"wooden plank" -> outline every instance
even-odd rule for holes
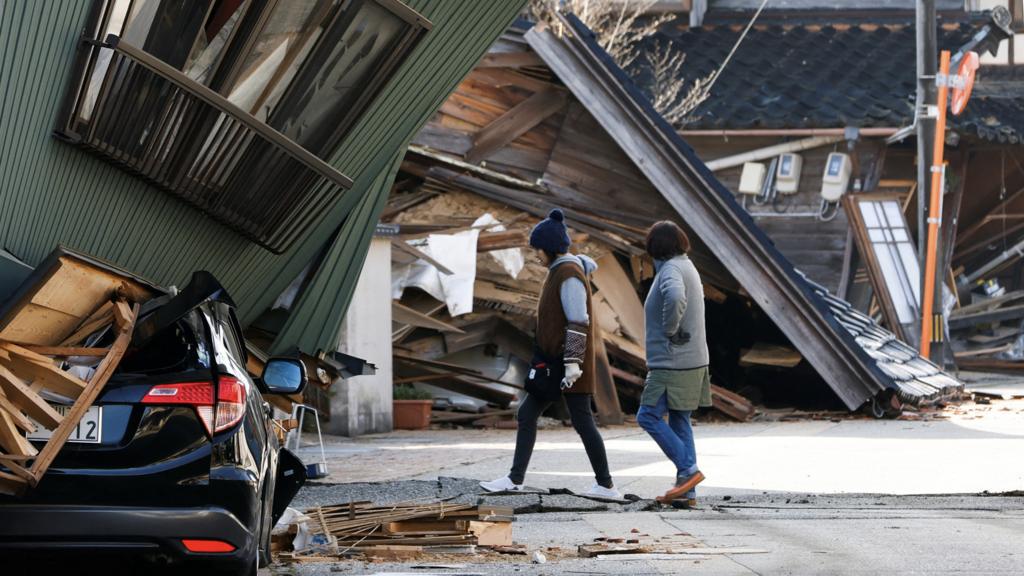
[[[51,430],[59,427],[63,419],[61,415],[55,410],[35,392],[28,387],[21,379],[4,366],[0,366],[0,387],[11,402],[21,408],[22,411],[41,425]]]
[[[88,347],[54,346],[27,345],[23,348],[37,354],[48,356],[67,357],[75,356],[98,357],[105,356],[108,350],[106,348]]]
[[[113,304],[113,316],[115,324],[119,329],[124,329],[132,325],[132,312],[130,307],[125,301],[119,300]]]
[[[97,311],[98,315],[91,317],[79,325],[73,333],[59,342],[59,346],[67,346],[81,343],[86,337],[107,325],[113,322],[113,314],[112,310],[113,304],[108,302],[109,306],[104,305]]]
[[[954,311],[950,316],[949,323],[949,329],[953,330],[985,323],[991,323],[1020,318],[1024,317],[1024,305],[1019,305],[968,314],[963,314],[958,311]]]
[[[801,354],[790,347],[758,342],[751,348],[745,351],[740,359],[741,365],[760,365],[789,368],[794,367],[800,363],[803,358]]]
[[[451,332],[461,334],[465,333],[463,330],[455,326],[422,313],[404,305],[398,301],[392,301],[392,320],[401,324],[409,325],[437,330],[444,332]]]
[[[37,484],[65,443],[75,427],[102,391],[106,383],[112,375],[128,347],[140,306],[134,303],[125,324],[118,326],[118,334],[108,353],[97,367],[86,388],[78,398],[63,420],[53,433],[31,468],[35,480],[33,484]]]
[[[754,415],[756,411],[752,403],[743,397],[716,385],[711,384],[712,406],[713,408],[739,421],[747,421]]]
[[[489,53],[484,56],[477,65],[476,68],[521,68],[531,66],[545,66],[544,62],[540,58],[537,54],[531,51],[522,51],[520,52],[513,52]]]
[[[38,428],[28,417],[24,415],[22,411],[8,399],[2,389],[0,389],[0,411],[6,411],[12,418],[15,425],[27,432],[33,432]]]
[[[592,281],[602,296],[616,313],[623,332],[637,342],[644,341],[644,313],[643,306],[629,277],[618,261],[614,254],[609,253],[597,259],[598,268],[592,273]]]
[[[508,546],[512,545],[512,523],[508,522],[499,522],[469,521],[468,531],[476,537],[479,546]]]
[[[0,407],[0,445],[7,454],[18,455],[26,455],[30,456],[34,455],[38,452],[31,443],[21,432],[16,424],[13,415]]]
[[[510,230],[512,231],[492,232],[483,232],[479,235],[477,243],[477,252],[487,252],[512,248],[521,248],[526,247],[528,239],[526,232],[523,230]]]
[[[394,238],[391,245],[398,250],[416,258],[421,259],[438,269],[442,274],[449,275],[454,274],[451,270],[426,253],[410,245],[402,239]]]
[[[567,99],[565,92],[552,88],[535,93],[485,126],[472,136],[473,146],[465,155],[467,162],[477,163],[486,158],[499,149],[507,145],[521,135],[527,132],[564,107]]]
[[[595,356],[595,382],[594,399],[599,422],[603,425],[613,425],[622,424],[624,419],[615,384],[600,327],[594,318],[592,322],[592,334]]]
[[[85,382],[68,372],[62,370],[54,364],[53,360],[45,356],[40,355],[9,342],[0,343],[0,363],[8,368],[25,380],[31,380],[34,388],[41,387],[72,399],[77,398],[87,386]]]

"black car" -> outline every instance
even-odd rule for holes
[[[180,293],[163,295],[143,305],[131,346],[97,401],[36,488],[19,497],[1,497],[0,510],[0,565],[9,568],[11,559],[31,560],[36,568],[24,572],[38,575],[38,561],[71,569],[71,561],[82,553],[150,562],[158,566],[202,566],[200,573],[252,574],[269,560],[270,529],[305,480],[305,469],[295,456],[281,448],[273,428],[271,409],[260,394],[300,392],[306,379],[302,362],[291,358],[270,358],[260,379],[251,379],[246,372],[247,353],[231,300],[212,276],[199,271]],[[105,563],[105,572],[111,575],[128,564]]]

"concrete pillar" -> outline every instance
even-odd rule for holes
[[[392,427],[392,401],[391,286],[391,241],[389,237],[375,236],[372,241],[349,308],[341,324],[340,352],[362,358],[376,365],[376,374],[371,376],[359,376],[335,383],[331,389],[331,420],[326,429],[331,433],[349,436],[390,431]]]

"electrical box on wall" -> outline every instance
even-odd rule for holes
[[[775,187],[778,192],[784,194],[793,194],[798,192],[800,178],[802,171],[802,156],[795,153],[785,153],[778,156]]]
[[[764,185],[767,169],[763,163],[748,162],[743,165],[738,191],[743,194],[757,195],[761,193]]]
[[[837,202],[842,196],[847,191],[852,171],[852,166],[850,157],[846,154],[837,152],[833,152],[828,155],[822,182],[821,195],[827,202]]]

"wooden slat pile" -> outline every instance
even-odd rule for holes
[[[61,250],[48,260],[6,306],[0,322],[0,463],[7,471],[0,470],[0,493],[18,495],[37,485],[86,412],[102,391],[129,345],[140,304],[155,295],[151,288],[95,263]],[[72,357],[78,365],[92,366],[91,375],[84,379],[64,369],[65,361]],[[49,440],[38,450],[25,436],[40,429],[49,430]]]
[[[306,515],[312,519],[312,533],[331,536],[331,553],[335,555],[361,554],[381,557],[458,549],[473,550],[465,547],[504,547],[512,545],[512,530],[513,512],[512,508],[454,504],[442,502],[418,504],[414,503],[380,506],[364,502],[318,507],[307,510]],[[292,554],[282,553],[282,559],[297,559],[303,557],[302,550]]]

